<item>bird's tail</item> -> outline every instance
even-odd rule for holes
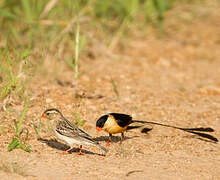
[[[210,128],[211,127],[203,128],[205,127],[193,128],[184,128],[168,125],[155,122],[143,121],[137,120],[133,120],[132,123],[135,122],[145,124],[151,124],[167,127],[177,129],[190,133],[195,134],[204,138],[206,138],[215,142],[218,142],[218,139],[213,136],[209,134],[203,133],[204,132],[214,132],[214,129]]]
[[[146,133],[152,130],[154,128],[149,128],[147,127],[141,128],[145,125],[138,125],[136,126],[128,126],[126,130],[128,131],[133,129],[142,128],[141,131],[142,133]]]
[[[143,127],[143,125],[139,125],[137,126],[128,126],[126,130],[130,130],[139,128]]]

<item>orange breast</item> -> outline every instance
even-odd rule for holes
[[[104,126],[103,129],[104,130],[109,133],[112,134],[120,133],[126,131],[126,130],[128,126],[122,127],[120,127],[112,116],[109,116],[107,121],[106,121]]]

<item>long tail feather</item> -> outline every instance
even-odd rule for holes
[[[129,126],[128,125],[127,130],[136,129],[144,126],[142,125],[138,125],[140,126]]]
[[[205,128],[201,127],[199,128],[180,128],[183,130],[198,131],[209,132],[214,132],[214,129],[207,127],[209,128]]]
[[[209,134],[197,132],[189,131],[185,131],[187,132],[198,135],[199,136],[209,139],[213,141],[218,142],[218,139],[213,136]]]
[[[213,141],[218,142],[218,139],[211,135],[203,133],[200,133],[203,132],[214,132],[214,129],[213,129],[209,127],[203,128],[205,127],[193,128],[184,128],[168,125],[154,122],[144,121],[136,120],[131,121],[134,122],[148,124],[152,124],[166,127],[173,128],[185,131],[185,132],[192,133],[205,138],[209,139]],[[202,132],[198,132],[196,131],[200,131]]]

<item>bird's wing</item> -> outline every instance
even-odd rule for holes
[[[115,120],[120,127],[124,127],[129,125],[132,121],[132,117],[130,115],[118,113],[110,113],[109,115],[113,116]]]
[[[56,129],[56,131],[62,135],[73,138],[84,141],[91,142],[95,144],[97,144],[97,142],[88,134],[74,125],[66,119],[62,119],[64,120],[58,122]]]

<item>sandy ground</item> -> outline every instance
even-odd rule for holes
[[[0,161],[0,179],[66,179],[153,179],[184,179],[215,180],[220,179],[220,143],[213,143],[181,131],[152,125],[153,130],[143,135],[138,129],[126,133],[126,140],[119,146],[120,133],[114,138],[107,155],[103,156],[102,151],[94,147],[84,147],[85,155],[77,156],[78,147],[70,154],[62,156],[61,152],[69,147],[60,141],[56,141],[47,127],[47,123],[43,121],[40,135],[43,141],[37,141],[36,136],[32,127],[31,121],[38,122],[42,113],[46,108],[55,107],[61,110],[63,114],[73,120],[77,119],[72,112],[77,112],[82,119],[86,121],[82,128],[98,140],[104,146],[108,135],[104,132],[99,133],[95,131],[95,123],[98,117],[108,112],[118,112],[130,114],[136,119],[159,122],[182,127],[213,127],[216,131],[212,134],[220,140],[220,45],[219,3],[214,4],[210,3],[206,8],[180,7],[167,13],[167,18],[165,22],[166,36],[159,39],[148,30],[144,33],[138,33],[128,40],[123,40],[124,46],[118,48],[110,55],[81,61],[80,68],[81,75],[78,82],[73,81],[74,73],[62,62],[58,63],[44,77],[35,75],[29,89],[32,95],[24,125],[30,130],[30,137],[28,142],[32,147],[33,152],[29,153],[17,149],[7,153],[7,147],[13,136],[13,119],[19,116],[19,113],[8,113],[1,110]],[[13,110],[21,113],[24,105],[14,101]],[[119,97],[118,99],[114,91],[112,83],[112,78],[117,85]],[[44,68],[47,69],[48,60],[45,60]],[[175,14],[185,11],[180,15],[176,17]],[[52,76],[56,69],[56,77]],[[199,11],[200,16],[196,16]]]

